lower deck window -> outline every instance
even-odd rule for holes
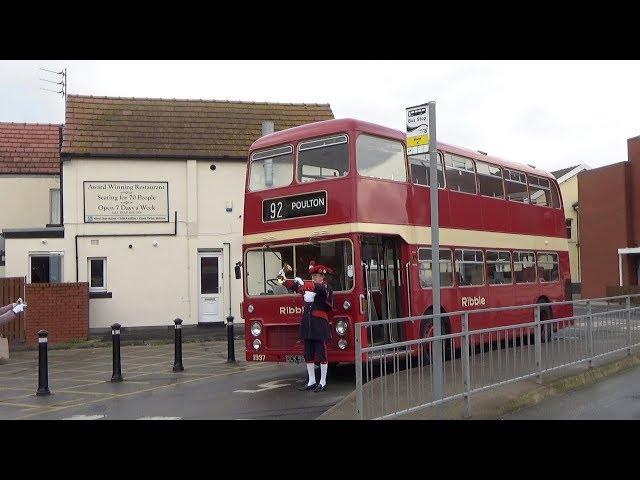
[[[489,285],[493,285],[512,284],[511,252],[507,251],[491,251],[487,250],[486,254],[487,272],[487,277]]]
[[[533,252],[513,252],[513,258],[514,272],[516,283],[532,283],[536,282],[536,272],[535,257]]]
[[[311,280],[308,268],[311,261],[328,266],[334,270],[335,274],[328,274],[325,279],[334,292],[350,290],[353,286],[354,279],[353,256],[351,242],[344,240],[338,241],[325,241],[317,243],[309,243],[293,245],[278,245],[267,248],[246,251],[246,272],[247,294],[252,295],[282,295],[293,294],[283,285],[278,283],[277,279],[278,273],[287,263],[294,271],[286,273],[286,278],[300,277],[304,280]]]
[[[433,284],[432,275],[432,253],[431,248],[421,248],[418,250],[419,270],[419,276],[422,289],[423,288],[431,288]],[[451,287],[453,284],[453,276],[452,257],[451,250],[445,249],[439,249],[440,279],[440,287]]]
[[[30,283],[58,283],[62,282],[62,265],[63,255],[56,253],[47,253],[45,254],[31,254],[29,259],[30,265]]]
[[[553,282],[559,280],[559,270],[558,255],[554,253],[538,253],[537,259],[538,269],[538,275],[541,282]]]
[[[482,250],[457,249],[455,252],[455,261],[457,280],[459,286],[467,286],[484,285],[484,256]]]

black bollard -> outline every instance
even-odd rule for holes
[[[121,325],[117,323],[111,326],[112,340],[113,350],[113,371],[111,379],[111,382],[119,382],[123,381],[121,370],[120,347],[120,331]]]
[[[228,358],[227,363],[234,363],[236,362],[235,358],[234,331],[233,322],[234,318],[231,314],[226,318],[227,322],[227,330],[228,352]]]
[[[182,320],[178,318],[174,320],[175,326],[175,348],[174,361],[173,372],[179,372],[184,370],[182,359]]]
[[[36,393],[39,396],[50,395],[50,391],[48,385],[48,357],[47,353],[48,345],[48,332],[45,330],[41,330],[37,332],[39,339],[39,360],[38,383],[38,389]]]

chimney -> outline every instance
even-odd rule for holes
[[[271,133],[274,133],[274,122],[272,121],[263,121],[262,124],[262,136],[264,136]]]

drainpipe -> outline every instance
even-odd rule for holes
[[[231,243],[229,242],[223,242],[223,245],[227,245],[228,247],[228,279],[229,301],[229,316],[233,315],[232,314],[231,304],[232,300],[231,287]]]

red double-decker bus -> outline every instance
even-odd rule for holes
[[[326,347],[329,363],[354,362],[354,324],[363,321],[426,315],[432,312],[429,179],[429,155],[407,156],[404,132],[354,119],[337,119],[300,126],[261,137],[251,147],[247,166],[243,240],[244,297],[241,311],[245,322],[246,356],[247,361],[302,361],[302,344],[296,342],[304,299],[288,291],[276,278],[286,263],[293,267],[293,276],[309,279],[307,268],[311,260],[330,266],[336,273],[327,278],[334,291],[334,310],[331,320],[333,337]],[[446,312],[570,300],[570,272],[565,220],[558,185],[550,174],[534,167],[507,161],[480,152],[439,143],[438,183],[439,187],[441,311]],[[369,329],[363,346],[419,338],[433,334],[430,319]],[[471,330],[530,321],[516,311],[473,315],[469,322]],[[573,315],[571,306],[549,306],[542,308],[542,320]],[[460,332],[460,319],[443,317],[443,333]]]

